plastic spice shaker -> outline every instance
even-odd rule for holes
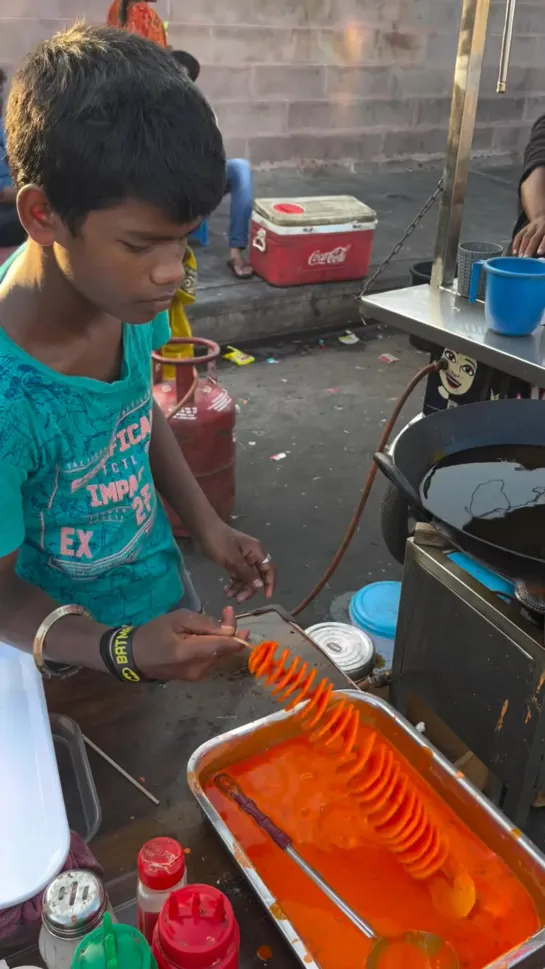
[[[183,887],[187,884],[187,875],[184,852],[180,844],[174,839],[166,837],[157,837],[144,844],[138,855],[137,916],[137,927],[151,945],[154,928],[161,909],[171,892]]]
[[[213,886],[198,884],[188,886],[172,894],[161,911],[153,936],[153,952],[159,969],[229,969],[238,969],[239,961],[240,932],[231,904],[224,894]]]
[[[79,944],[74,956],[71,969],[156,969],[156,964],[148,944],[140,932],[136,929],[127,925],[113,924],[110,914],[105,913],[102,925],[86,936]]]

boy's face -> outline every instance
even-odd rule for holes
[[[34,240],[44,246],[53,246],[58,267],[72,287],[98,309],[128,323],[137,324],[145,323],[170,306],[175,293],[183,281],[183,260],[188,236],[199,223],[198,219],[186,225],[174,223],[155,207],[137,200],[128,199],[114,207],[91,212],[74,236],[66,226],[55,214],[46,209],[51,240],[40,238],[44,231],[43,218],[37,232],[35,224],[38,206],[31,207],[31,231],[25,226]],[[19,202],[19,209],[27,208],[24,200]]]

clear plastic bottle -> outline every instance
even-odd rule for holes
[[[183,847],[176,840],[166,837],[157,837],[144,844],[138,856],[137,913],[137,927],[151,945],[154,928],[162,907],[171,893],[187,884],[187,874]]]

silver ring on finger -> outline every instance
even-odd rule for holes
[[[264,567],[270,566],[272,561],[272,556],[268,553],[263,560],[259,563],[259,567],[263,568]]]

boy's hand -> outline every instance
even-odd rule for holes
[[[181,609],[153,620],[139,628],[134,634],[133,651],[135,663],[145,676],[161,681],[182,680],[193,682],[205,678],[222,659],[245,648],[233,638],[236,632],[236,623],[232,606],[223,610],[221,623],[204,615]],[[247,633],[240,633],[240,638],[247,638]]]
[[[236,598],[237,602],[241,603],[252,597],[256,592],[262,589],[266,598],[271,599],[274,592],[276,581],[276,569],[258,540],[232,528],[223,522],[215,523],[200,539],[200,544],[205,555],[226,570],[231,578],[225,589],[227,596]]]

